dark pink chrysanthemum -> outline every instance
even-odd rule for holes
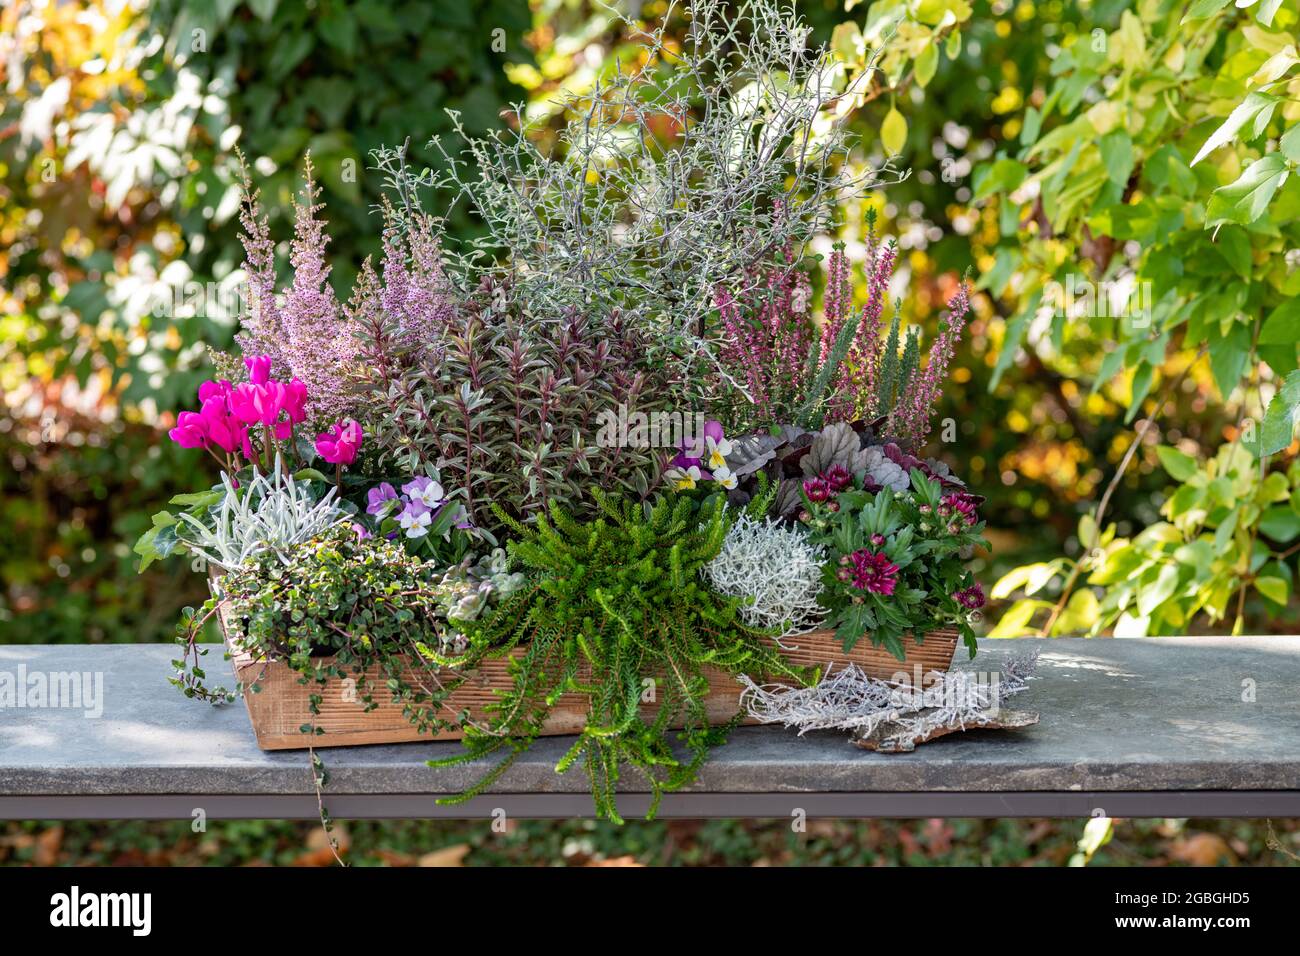
[[[941,500],[941,504],[948,507],[952,512],[961,516],[965,521],[967,525],[974,525],[977,520],[977,511],[975,503],[966,495],[959,493],[953,493],[946,496]]]
[[[973,610],[983,606],[986,599],[981,586],[978,582],[953,594],[956,601],[964,607]]]
[[[888,557],[882,553],[861,549],[849,555],[852,572],[851,583],[856,587],[874,594],[893,595],[897,583],[898,566],[889,561]]]

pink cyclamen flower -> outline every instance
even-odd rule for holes
[[[279,383],[269,382],[263,384],[244,383],[234,388],[230,395],[230,407],[235,417],[245,424],[260,424],[270,427],[276,425],[284,406],[285,394],[285,386]]]
[[[355,459],[364,436],[361,427],[353,420],[347,419],[332,426],[329,432],[317,435],[315,445],[317,453],[327,462],[344,466],[351,465]]]
[[[889,596],[893,594],[897,584],[898,566],[892,563],[885,554],[861,549],[849,555],[852,568],[852,583],[855,587],[872,593]]]
[[[179,414],[177,420],[177,426],[169,431],[169,437],[183,448],[191,449],[204,448],[208,440],[207,422],[200,413],[186,411]]]
[[[218,396],[210,398],[204,402],[199,413],[203,420],[208,440],[213,444],[229,453],[242,449],[248,452],[247,428],[231,415],[224,398]]]
[[[244,362],[249,372],[249,382],[255,385],[265,385],[269,380],[272,358],[269,356],[264,355],[245,357]]]
[[[306,418],[307,389],[304,383],[295,377],[288,383],[283,386],[282,407],[288,414],[290,422],[294,424],[302,423]]]
[[[212,398],[218,398],[227,399],[233,388],[232,383],[228,380],[209,380],[199,385],[198,392],[198,398],[200,405]]]

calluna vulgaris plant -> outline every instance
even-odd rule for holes
[[[897,254],[894,244],[879,241],[870,227],[866,242],[864,267],[867,302],[860,310],[854,310],[847,257],[842,245],[837,245],[828,258],[822,322],[813,322],[809,278],[787,251],[752,284],[749,298],[741,299],[724,286],[717,290],[716,299],[722,323],[721,355],[741,374],[752,405],[733,412],[742,428],[787,424],[815,427],[825,422],[873,421],[875,430],[909,449],[920,448],[929,432],[932,405],[937,401],[970,307],[964,282],[948,304],[949,311],[923,365],[920,360],[920,330],[913,327],[900,337],[900,317],[896,309],[887,331],[882,321]]]

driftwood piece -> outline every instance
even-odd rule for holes
[[[967,730],[1018,729],[1037,724],[1040,716],[1034,712],[1003,709],[983,716],[969,717],[960,722],[944,723],[926,719],[927,715],[936,714],[933,708],[909,714],[903,720],[889,720],[879,723],[868,733],[859,732],[853,736],[853,743],[860,748],[883,753],[904,753],[913,751],[917,745],[951,734]]]

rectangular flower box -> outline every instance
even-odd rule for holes
[[[358,689],[363,685],[359,679],[350,687],[343,679],[331,679],[324,686],[300,684],[300,676],[281,661],[257,660],[227,637],[227,644],[259,747],[264,750],[304,749],[309,745],[321,747],[458,739],[464,735],[458,729],[434,734],[419,732],[404,715],[402,705],[392,701],[377,667],[365,672],[376,707],[367,712]],[[887,678],[904,671],[912,681],[932,672],[948,671],[959,639],[956,631],[942,630],[928,633],[922,643],[910,638],[905,643],[906,660],[901,661],[864,638],[847,655],[831,630],[819,630],[784,639],[789,650],[780,651],[793,663],[801,666],[855,663],[873,677]],[[481,720],[486,706],[511,685],[505,658],[487,661],[449,696],[442,709],[449,718],[465,710]],[[706,704],[712,721],[723,724],[737,713],[741,686],[726,672],[705,669],[711,687]],[[555,704],[542,732],[548,736],[581,733],[586,720],[588,705],[581,694],[566,694]],[[309,736],[300,728],[314,721],[309,709],[309,695],[321,694],[320,711],[313,723],[325,733]],[[643,710],[653,714],[656,705],[647,703]],[[442,671],[441,676],[452,678],[456,672]],[[261,685],[261,691],[251,691],[253,682]]]

